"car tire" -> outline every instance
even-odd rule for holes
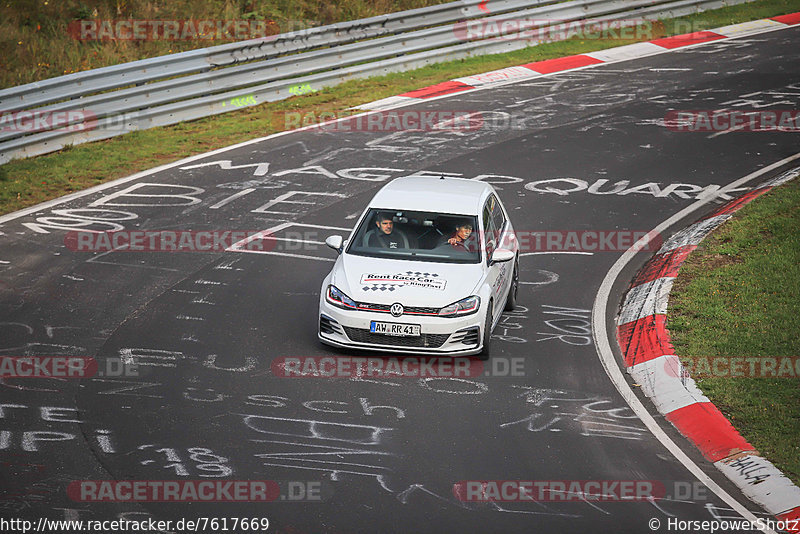
[[[484,361],[489,359],[491,354],[490,353],[491,329],[492,323],[492,308],[493,304],[490,300],[483,329],[483,344],[482,349],[478,356],[480,360]]]
[[[519,273],[518,258],[516,258],[512,275],[512,283],[508,293],[504,309],[504,311],[512,311],[516,308],[519,279]]]

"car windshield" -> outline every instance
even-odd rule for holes
[[[415,211],[370,209],[349,243],[347,252],[355,255],[406,260],[454,263],[478,263],[481,259],[476,216],[468,216]]]

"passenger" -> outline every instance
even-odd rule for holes
[[[376,224],[378,228],[377,232],[373,231],[368,239],[368,246],[376,248],[388,248],[392,249],[405,248],[409,248],[409,243],[408,239],[402,231],[394,228],[394,223],[391,215],[387,213],[379,213],[376,219]]]

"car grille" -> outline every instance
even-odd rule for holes
[[[373,333],[366,329],[361,329],[349,327],[343,327],[349,339],[355,342],[363,343],[410,347],[437,348],[442,346],[449,336],[449,334],[423,334],[420,336],[411,337],[401,336],[394,336],[383,334]]]
[[[441,308],[429,307],[404,307],[404,311],[403,314],[416,314],[437,315],[440,309]],[[385,313],[390,313],[390,309],[391,305],[382,304],[364,303],[362,302],[357,304],[358,309],[360,309]]]

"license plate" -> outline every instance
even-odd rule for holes
[[[370,330],[372,333],[376,333],[395,336],[420,336],[420,325],[394,323],[371,321],[370,326]]]

